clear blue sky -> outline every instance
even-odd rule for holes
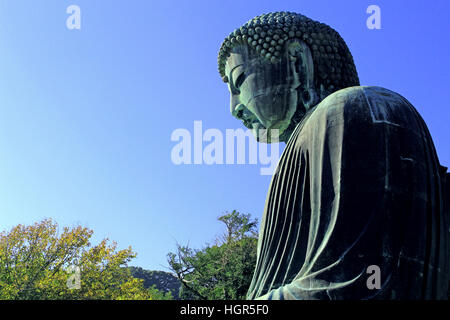
[[[243,126],[229,114],[229,91],[218,75],[216,59],[221,42],[226,35],[256,15],[273,11],[294,11],[328,24],[340,32],[353,54],[362,84],[382,86],[402,94],[418,109],[431,131],[441,163],[450,167],[449,59],[450,55],[449,23],[450,1],[418,1],[324,1],[320,0],[270,1],[157,1],[131,0],[111,1],[89,0],[0,0],[0,229],[7,229],[19,223],[29,224],[50,216],[62,226],[84,225],[95,231],[94,243],[105,237],[117,241],[121,248],[131,245],[139,255],[132,264],[149,269],[164,269],[167,253],[175,248],[175,241],[199,248],[224,229],[216,219],[223,211],[237,210],[261,217],[270,177],[259,175],[259,165],[174,165],[169,155],[175,143],[170,140],[171,132],[179,127],[192,130],[194,120],[203,120],[203,128],[234,129]],[[366,8],[371,4],[380,5],[382,30],[368,30]],[[68,30],[66,9],[71,3],[81,7],[81,30]]]

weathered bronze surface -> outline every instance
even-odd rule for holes
[[[257,265],[248,295],[250,299],[447,299],[449,262],[449,183],[444,180],[449,176],[439,162],[432,139],[424,122],[414,107],[399,94],[380,87],[360,86],[351,54],[339,34],[328,26],[294,13],[280,12],[257,17],[226,37],[219,54],[219,71],[224,81],[228,83],[231,96],[231,113],[252,130],[259,142],[272,142],[271,138],[259,135],[259,129],[277,129],[281,140],[287,143],[269,188],[260,231]],[[368,283],[374,265],[380,270],[380,288],[373,288]]]

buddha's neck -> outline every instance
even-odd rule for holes
[[[298,113],[294,114],[290,126],[282,133],[280,137],[280,141],[287,143],[290,138],[294,132],[298,125],[300,125],[307,115],[314,111],[315,109],[319,103],[318,103],[313,106],[309,108],[306,112]]]

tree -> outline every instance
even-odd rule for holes
[[[143,284],[145,288],[155,288],[161,293],[171,294],[172,298],[178,300],[179,298],[179,292],[181,284],[177,277],[171,273],[163,271],[146,270],[140,267],[129,266],[129,269],[133,277],[143,280]]]
[[[79,226],[72,229],[65,227],[60,235],[58,231],[58,225],[49,218],[30,226],[18,225],[9,231],[0,233],[0,299],[144,299],[164,299],[170,297],[161,294],[155,289],[148,290],[143,287],[142,280],[132,277],[125,265],[136,256],[131,247],[121,250],[117,250],[117,243],[105,239],[95,246],[91,246],[89,240],[93,234],[92,230]]]
[[[200,250],[195,250],[186,246],[177,245],[177,253],[168,253],[168,259],[169,267],[176,275],[182,284],[179,297],[186,299],[200,299],[205,300],[210,299],[227,300],[244,299],[251,282],[256,262],[257,238],[257,220],[251,220],[249,214],[242,214],[234,210],[233,212],[222,215],[217,219],[226,225],[226,232],[216,240],[215,244]]]

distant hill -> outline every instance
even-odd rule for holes
[[[146,288],[150,288],[154,285],[158,290],[162,292],[166,292],[170,291],[174,299],[179,300],[179,292],[181,284],[177,278],[172,274],[167,272],[161,271],[154,271],[146,270],[140,267],[128,267],[130,270],[133,277],[143,279],[144,281],[143,283]]]

